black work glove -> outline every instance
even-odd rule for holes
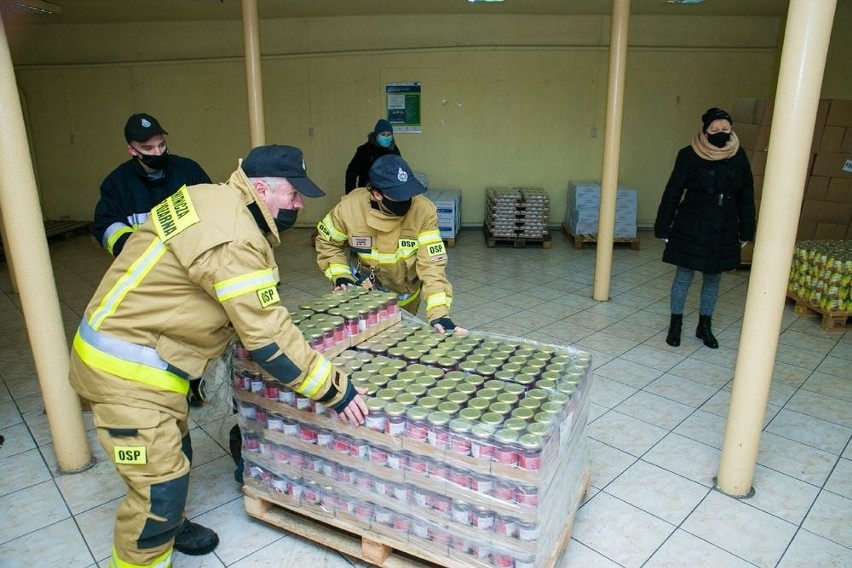
[[[441,325],[445,331],[449,331],[454,330],[456,326],[452,320],[448,317],[443,317],[441,318],[437,318],[429,322],[431,326]]]
[[[336,279],[334,283],[335,287],[342,286],[350,286],[355,284],[355,282],[348,278],[341,277]]]

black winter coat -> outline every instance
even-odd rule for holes
[[[663,254],[664,262],[691,269],[713,274],[737,268],[741,262],[740,241],[753,241],[755,229],[755,212],[753,178],[748,160],[742,147],[730,159],[711,161],[700,158],[689,145],[679,151],[671,176],[667,184],[660,203],[654,229],[656,238],[669,239]]]
[[[381,147],[376,141],[374,133],[369,133],[367,142],[358,147],[355,154],[348,165],[345,176],[345,193],[347,194],[357,187],[366,187],[369,180],[369,172],[372,165],[379,157],[390,154],[401,155],[401,154],[394,140],[388,148]]]

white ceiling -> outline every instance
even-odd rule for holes
[[[599,15],[612,13],[612,0],[506,0],[501,3],[471,3],[466,0],[256,0],[260,19],[273,18],[389,15],[452,15],[475,14],[524,15]],[[37,24],[96,23],[177,20],[213,20],[241,18],[241,0],[49,0],[63,9],[60,14],[22,16],[4,11],[4,18],[24,19],[28,23]],[[703,4],[681,5],[671,4],[663,0],[631,0],[630,14],[646,15],[766,16],[783,17],[786,13],[789,0],[706,0]]]

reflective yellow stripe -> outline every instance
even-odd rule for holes
[[[154,387],[161,390],[166,390],[186,395],[189,389],[189,383],[186,379],[168,371],[154,368],[143,364],[122,359],[97,349],[84,341],[78,332],[73,341],[73,346],[80,359],[88,366],[121,378],[138,382]]]
[[[337,277],[344,276],[351,277],[352,273],[350,268],[348,265],[338,264],[330,264],[324,272],[325,276],[333,282]]]
[[[317,226],[318,232],[324,235],[328,239],[340,242],[346,241],[349,236],[339,230],[334,226],[331,215],[329,212]]]
[[[429,296],[426,301],[426,307],[427,311],[432,309],[438,306],[445,305],[449,307],[451,303],[452,299],[445,294],[447,293],[441,292]]]
[[[419,297],[420,293],[419,287],[416,291],[406,298],[402,299],[403,300],[398,300],[398,305],[401,307],[405,306],[409,304]]]
[[[265,269],[263,270],[254,272],[236,277],[220,282],[214,284],[214,288],[216,292],[217,298],[220,303],[238,296],[264,288],[277,283],[272,269]]]
[[[114,313],[125,296],[138,285],[156,264],[167,250],[163,242],[155,238],[143,254],[129,267],[126,272],[115,284],[109,292],[105,295],[97,309],[93,313],[89,321],[92,328],[97,330],[103,322],[105,318]]]
[[[320,358],[318,362],[305,378],[300,385],[293,389],[307,397],[312,397],[318,392],[328,378],[331,372],[331,365],[325,358]]]
[[[378,253],[374,248],[370,253],[358,252],[359,258],[372,261],[379,264],[396,264],[400,261],[413,256],[417,255],[417,249],[398,250],[394,253]]]
[[[418,235],[418,241],[421,246],[430,243],[435,242],[442,241],[439,230],[429,230],[431,231],[426,231]]]
[[[111,563],[110,561],[110,568],[170,568],[171,565],[173,549],[171,548],[153,561],[152,563],[144,565],[139,565],[126,562],[120,559],[117,550],[113,544]]]
[[[106,244],[106,248],[111,254],[115,255],[113,248],[118,240],[124,235],[133,233],[133,228],[126,226],[110,234],[107,240]]]

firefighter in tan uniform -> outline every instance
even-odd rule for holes
[[[185,186],[151,210],[151,218],[134,233],[105,276],[88,306],[72,345],[70,381],[80,395],[91,401],[99,441],[129,488],[116,516],[111,567],[170,567],[173,550],[195,555],[211,552],[219,542],[214,532],[184,518],[192,453],[187,424],[187,380],[201,375],[209,361],[222,354],[235,333],[263,369],[296,391],[336,410],[344,421],[361,424],[367,411],[362,396],[334,366],[308,345],[280,302],[276,286],[280,278],[271,246],[281,244],[278,232],[291,226],[303,205],[302,196],[317,197],[324,194],[307,176],[301,150],[287,146],[266,146],[253,149],[226,184]]]
[[[447,254],[437,226],[437,212],[433,203],[422,194],[427,190],[415,177],[409,166],[399,155],[385,155],[376,160],[369,171],[369,187],[356,189],[342,198],[317,226],[319,237],[315,240],[319,267],[337,290],[354,284],[365,284],[397,293],[399,306],[416,315],[421,301],[425,301],[427,320],[441,333],[457,328],[449,316],[452,299],[452,288],[446,277]],[[350,250],[351,263],[344,249],[347,242]]]

